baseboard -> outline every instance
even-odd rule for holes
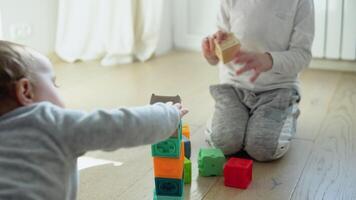
[[[333,70],[342,71],[349,71],[356,72],[356,61],[351,61],[337,60],[319,59],[313,59],[310,65],[310,68],[315,69]]]

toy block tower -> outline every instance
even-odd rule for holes
[[[216,40],[214,41],[215,45],[215,53],[219,59],[221,61],[225,64],[233,60],[233,59],[240,49],[241,45],[239,40],[235,37],[233,33],[228,33],[228,35],[226,39],[224,40],[219,44]]]
[[[154,171],[155,181],[154,199],[160,200],[177,199],[183,199],[184,179],[183,172],[184,168],[185,150],[185,144],[182,140],[182,124],[181,122],[177,128],[176,133],[166,140],[152,145],[151,149],[152,151]],[[150,104],[161,102],[165,103],[167,102],[180,103],[182,99],[178,96],[159,96],[152,94]]]

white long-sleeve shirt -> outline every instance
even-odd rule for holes
[[[273,65],[272,70],[261,74],[254,84],[248,80],[252,76],[252,72],[247,72],[236,77],[235,72],[240,66],[231,62],[225,65],[221,63],[219,65],[221,83],[227,83],[236,85],[240,87],[254,91],[263,91],[280,88],[294,88],[299,90],[298,75],[300,71],[308,66],[312,57],[311,52],[311,48],[314,36],[314,9],[313,0],[221,0],[217,23],[219,29],[228,32],[233,32],[241,42],[243,50],[259,52],[269,52],[273,59]]]
[[[21,107],[4,115],[0,116],[0,199],[27,200],[76,200],[77,180],[77,157],[88,151],[102,149],[107,150],[153,143],[166,139],[176,130],[180,119],[178,109],[161,103],[150,106],[128,109],[120,109],[108,111],[100,110],[88,113],[60,108],[49,103],[41,103],[30,106]]]

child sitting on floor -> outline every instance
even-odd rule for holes
[[[221,0],[218,18],[218,31],[212,36],[206,37],[202,44],[202,49],[205,57],[211,65],[216,65],[220,62],[214,51],[215,47],[214,40],[220,43],[227,38],[227,33],[232,32],[241,42],[242,49],[232,62],[226,64],[220,63],[219,68],[221,84],[210,86],[210,92],[215,102],[215,112],[211,123],[206,132],[209,143],[221,149],[226,154],[233,154],[242,150],[258,161],[268,161],[280,158],[287,152],[290,146],[290,142],[296,132],[296,122],[299,114],[298,103],[300,98],[299,83],[298,77],[300,72],[309,65],[312,57],[311,48],[314,36],[314,8],[312,0],[262,0],[258,1],[244,0]]]
[[[57,91],[54,79],[54,75],[51,64],[48,59],[39,53],[27,47],[5,41],[0,41],[0,199],[59,200],[71,200],[76,199],[77,183],[77,158],[88,151],[101,149],[108,150],[154,143],[165,139],[172,135],[177,128],[180,120],[187,112],[180,104],[170,105],[159,103],[153,105],[129,109],[119,109],[108,111],[101,110],[90,113],[66,109]]]

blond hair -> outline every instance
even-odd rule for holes
[[[33,59],[31,54],[26,48],[26,47],[18,44],[7,41],[0,40],[0,101],[6,99],[13,98],[15,93],[15,82],[23,78],[27,78],[31,79],[31,70],[30,66],[33,64],[32,61]]]

